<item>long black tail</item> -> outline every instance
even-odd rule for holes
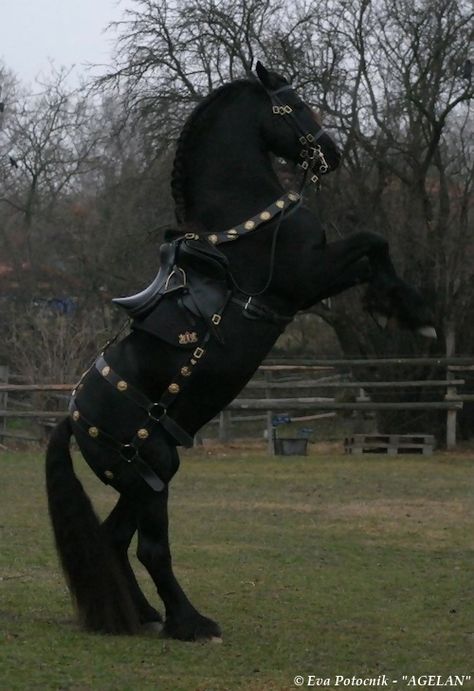
[[[138,632],[138,617],[123,577],[111,548],[105,539],[99,520],[86,493],[74,472],[68,444],[72,433],[70,422],[66,417],[53,431],[48,447],[46,459],[46,479],[49,509],[57,548],[65,575],[82,624],[88,630],[117,634]]]

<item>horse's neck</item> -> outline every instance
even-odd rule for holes
[[[222,122],[210,129],[209,134],[203,136],[194,150],[193,160],[188,163],[186,205],[186,217],[189,222],[198,224],[210,232],[226,229],[247,219],[270,205],[282,192],[282,188],[273,169],[269,155],[264,149],[251,127],[233,128],[231,123]]]

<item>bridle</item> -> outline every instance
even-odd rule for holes
[[[303,119],[294,108],[280,97],[280,94],[290,91],[293,92],[293,87],[290,85],[286,85],[274,90],[266,90],[272,102],[272,110],[274,115],[285,117],[289,125],[297,131],[302,148],[298,156],[302,159],[298,164],[304,171],[304,176],[301,187],[302,188],[306,182],[307,175],[311,172],[310,182],[318,186],[320,177],[329,171],[329,166],[320,145],[316,142],[325,134],[325,130],[315,121],[317,128],[316,133],[308,132],[308,127],[304,124]],[[306,109],[310,110],[303,100],[297,97],[299,103],[303,103]]]

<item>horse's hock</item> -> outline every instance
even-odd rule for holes
[[[344,447],[346,454],[359,455],[369,453],[392,455],[409,454],[413,454],[432,455],[435,442],[434,435],[426,434],[356,434],[345,438]]]

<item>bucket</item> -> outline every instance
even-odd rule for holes
[[[307,455],[307,451],[308,439],[304,438],[278,438],[274,440],[274,449],[275,455],[281,455],[285,456],[294,455],[301,455],[299,456]]]

